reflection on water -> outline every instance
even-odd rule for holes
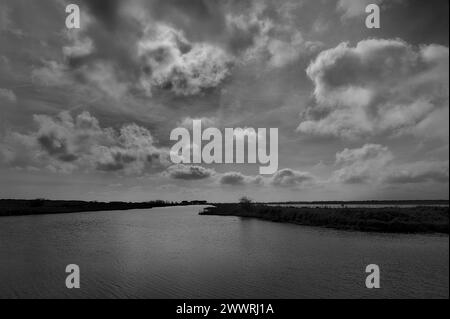
[[[376,298],[386,297],[399,298],[414,297],[449,298],[449,236],[373,234],[338,231],[232,217],[198,216],[201,207],[177,207],[146,210],[0,218],[0,298],[37,297],[175,298]],[[378,264],[381,268],[381,290],[369,290],[365,288],[365,267],[369,264]],[[67,290],[65,286],[65,267],[69,264],[78,264],[81,269],[81,290]]]

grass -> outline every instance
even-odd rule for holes
[[[403,233],[440,233],[449,234],[449,207],[429,207],[425,206],[409,207],[401,207],[359,208],[332,208],[292,207],[270,206],[262,204],[253,204],[248,202],[237,204],[218,204],[204,209],[199,215],[235,216],[249,218],[256,218],[273,222],[290,223],[308,226],[314,226],[346,230],[352,230],[370,232]]]

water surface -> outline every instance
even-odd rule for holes
[[[449,237],[439,235],[394,235],[339,231],[234,217],[198,216],[201,206],[160,208],[143,210],[15,217],[0,218],[0,298],[100,297],[105,298],[375,298],[449,298]],[[365,288],[365,267],[369,264],[378,264],[381,268],[381,290],[369,290]],[[65,288],[65,266],[76,263],[81,269],[81,290],[69,290]]]

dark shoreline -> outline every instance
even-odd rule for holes
[[[20,200],[2,199],[0,203],[0,217],[79,213],[86,212],[115,211],[123,211],[137,209],[148,209],[160,207],[201,205],[212,205],[199,214],[202,215],[233,216],[248,218],[254,218],[276,222],[297,224],[307,226],[314,226],[337,229],[370,232],[405,233],[438,233],[449,234],[449,214],[448,201],[372,201],[350,202],[295,202],[281,203],[282,206],[278,206],[274,203],[266,204],[253,203],[227,204],[214,204],[203,201],[190,201],[176,202],[154,201],[137,203],[131,202],[99,202],[48,200],[43,199],[29,200]],[[288,206],[296,204],[319,205],[316,207],[296,207]],[[371,207],[346,207],[345,205],[371,205]],[[417,205],[412,207],[399,207],[394,205]],[[342,207],[326,207],[326,205],[339,205]],[[387,208],[386,205],[393,205]]]
[[[342,208],[310,207],[269,206],[262,204],[246,204],[217,204],[211,207],[205,208],[199,215],[230,216],[249,218],[253,218],[275,222],[296,224],[306,226],[313,226],[343,230],[347,230],[367,232],[398,233],[434,233],[449,234],[449,207],[428,206],[406,207],[353,208],[341,207]]]
[[[137,209],[148,209],[160,207],[180,206],[199,205],[205,205],[208,203],[203,201],[175,202],[153,201],[137,203],[129,202],[98,202],[76,201],[48,200],[43,199],[29,200],[16,200],[4,199],[0,201],[0,217],[23,216],[37,215],[60,214],[108,211],[121,211]]]
[[[261,203],[261,204],[274,205],[281,205],[285,206],[292,205],[316,205],[322,207],[328,205],[339,205],[343,206],[352,205],[364,205],[375,206],[379,205],[386,206],[392,205],[393,206],[399,205],[408,206],[440,206],[444,205],[449,206],[449,200],[371,200],[373,201],[367,200],[363,201],[302,201],[276,202]]]

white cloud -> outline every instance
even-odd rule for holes
[[[307,73],[315,86],[314,95],[316,104],[310,107],[304,115],[297,131],[307,134],[322,135],[330,135],[348,138],[357,138],[385,134],[389,135],[410,133],[444,137],[445,133],[435,134],[435,130],[448,129],[448,118],[444,123],[434,115],[448,113],[449,101],[448,84],[449,48],[438,45],[432,45],[415,48],[400,40],[374,40],[362,40],[354,48],[343,42],[335,48],[324,51],[308,66]],[[437,128],[433,119],[441,121],[441,126]]]
[[[282,187],[296,187],[294,188],[301,187],[310,186],[316,183],[316,178],[311,174],[307,172],[302,172],[290,169],[281,169],[271,177],[270,182],[272,185]]]
[[[181,32],[166,25],[158,24],[147,28],[144,36],[138,44],[138,55],[145,73],[141,76],[141,83],[150,95],[155,88],[165,89],[169,90],[178,95],[187,96],[198,94],[204,90],[214,88],[223,82],[229,75],[233,60],[225,51],[218,47],[207,43],[190,43]]]
[[[387,147],[375,144],[365,144],[362,148],[356,149],[346,149],[341,152],[336,154],[336,164],[343,167],[334,172],[332,180],[346,184],[357,184],[369,182],[378,174],[385,169],[385,168],[393,159],[393,155]]]

